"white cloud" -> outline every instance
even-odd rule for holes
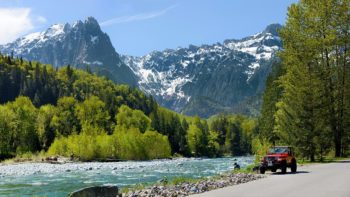
[[[128,16],[117,17],[109,20],[104,21],[99,25],[103,26],[108,26],[121,23],[124,23],[137,21],[146,20],[154,18],[161,16],[165,14],[172,9],[176,7],[176,5],[173,5],[173,6],[163,9],[163,10],[151,12]]]
[[[45,17],[41,16],[37,16],[36,20],[40,23],[46,23],[47,21],[47,19]]]
[[[0,8],[0,44],[4,44],[6,43],[14,40],[20,36],[26,33],[27,33],[34,28],[34,26],[32,21],[30,17],[31,9],[29,8]]]

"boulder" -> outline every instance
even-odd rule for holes
[[[58,161],[58,157],[52,156],[50,157],[46,157],[45,160],[48,161]]]
[[[92,187],[84,188],[74,192],[69,195],[69,197],[114,197],[118,196],[118,187],[116,186],[94,186]]]

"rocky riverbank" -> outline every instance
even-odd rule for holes
[[[204,179],[205,180],[200,180],[196,182],[185,182],[173,185],[159,185],[148,187],[144,189],[134,191],[130,191],[122,194],[122,197],[137,197],[160,196],[165,196],[169,197],[176,196],[186,196],[194,194],[201,193],[212,190],[229,186],[235,185],[252,181],[266,177],[263,175],[256,174],[234,173],[228,173],[230,174],[225,174],[217,177]]]
[[[205,191],[215,188],[223,187],[231,184],[235,184],[252,180],[255,177],[249,177],[243,178],[247,175],[232,175],[231,181],[227,181],[230,177],[224,178],[218,175],[228,172],[232,172],[234,168],[234,164],[238,163],[242,169],[254,162],[254,157],[233,157],[229,158],[178,158],[170,160],[134,161],[112,162],[85,162],[63,161],[59,158],[52,161],[5,164],[0,164],[0,196],[48,196],[65,197],[74,191],[84,188],[98,186],[117,186],[122,190],[127,187],[134,185],[146,185],[156,183],[160,186],[146,188],[153,193],[173,192],[175,196],[178,192],[186,194]],[[185,179],[197,179],[201,177],[215,177],[206,179],[211,181],[205,182],[198,181],[182,184]],[[158,182],[166,177],[169,183]],[[144,188],[139,187],[140,190]]]

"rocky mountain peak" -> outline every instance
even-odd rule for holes
[[[98,26],[99,26],[99,23],[98,22],[94,17],[90,16],[86,18],[85,21],[86,24],[92,24]]]
[[[271,24],[267,26],[263,32],[263,33],[267,34],[265,33],[269,33],[273,35],[274,36],[279,36],[279,35],[278,31],[283,27],[282,25],[275,23],[277,24]]]
[[[80,20],[78,20],[72,24],[72,27],[75,28],[80,28],[85,24]]]
[[[89,17],[84,21],[84,26],[85,24],[86,28],[91,29],[100,30],[100,26],[97,20],[93,17]]]
[[[72,24],[56,24],[49,27],[44,31],[33,33],[18,39],[13,42],[0,47],[2,53],[9,54],[13,51],[15,56],[20,56],[28,60],[35,60],[44,63],[51,64],[56,67],[63,66],[69,64],[76,67],[85,69],[88,66],[94,71],[106,76],[118,83],[126,83],[130,85],[136,85],[136,80],[133,72],[120,59],[119,55],[115,50],[110,40],[109,36],[102,31],[96,19],[92,17],[88,17],[83,23],[80,19]]]
[[[247,99],[255,95],[263,90],[266,77],[267,76],[276,51],[280,50],[282,46],[277,30],[281,26],[277,24],[273,24],[268,26],[265,30],[252,36],[249,36],[242,39],[234,39],[226,40],[222,43],[206,44],[200,46],[190,45],[186,48],[168,49],[161,51],[154,51],[142,57],[122,56],[123,61],[130,67],[138,78],[138,86],[144,91],[154,96],[158,102],[162,105],[177,111],[190,115],[199,115],[203,117],[207,117],[224,109],[233,110]],[[215,103],[215,110],[211,110],[205,111],[206,106],[199,106],[204,103]]]

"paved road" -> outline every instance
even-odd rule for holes
[[[193,195],[193,197],[268,197],[324,197],[350,197],[350,160],[342,161],[336,163],[308,165],[298,168],[298,173],[294,174],[289,173],[289,168],[288,170],[288,174],[283,175],[279,173],[267,173],[268,177],[266,178],[239,185],[224,188],[197,195]]]

